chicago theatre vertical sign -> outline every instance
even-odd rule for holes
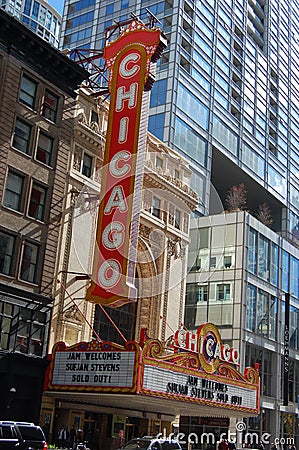
[[[146,135],[140,126],[142,107],[143,93],[151,88],[153,81],[151,73],[152,64],[156,62],[166,45],[163,39],[159,28],[148,29],[144,24],[134,20],[130,24],[115,41],[107,44],[104,55],[109,71],[109,81],[110,103],[104,162],[104,168],[102,176],[100,200],[94,261],[92,282],[87,294],[87,301],[113,306],[118,306],[136,299],[136,292],[133,282],[135,262],[133,250],[137,248],[138,218],[132,208],[136,209],[136,197],[142,186],[136,186],[136,171],[138,163],[138,153],[144,151],[146,143]]]

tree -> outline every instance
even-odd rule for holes
[[[236,186],[231,187],[229,191],[225,200],[226,205],[228,210],[231,211],[239,210],[243,210],[247,202],[247,195],[246,197],[247,192],[244,187],[244,186],[243,182],[238,186],[234,185]]]
[[[265,203],[258,205],[258,209],[256,214],[256,218],[265,225],[269,227],[271,227],[273,222],[270,206]]]

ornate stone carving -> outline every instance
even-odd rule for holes
[[[94,131],[98,133],[99,133],[99,127],[98,123],[93,121],[93,122],[90,123],[90,128]]]
[[[168,239],[168,244],[167,249],[169,257],[170,256],[174,256],[174,259],[182,258],[182,250],[181,239],[179,238],[175,239],[177,240]]]
[[[149,240],[149,237],[152,230],[151,228],[141,223],[139,226],[139,231],[141,236],[145,238],[147,240]]]
[[[71,305],[65,312],[64,315],[64,319],[72,322],[81,323],[82,321],[82,319],[77,307],[75,305]]]
[[[75,147],[73,159],[73,169],[79,171],[80,171],[81,167],[82,155],[82,149],[80,147],[76,146]]]
[[[85,113],[82,111],[78,114],[77,118],[78,122],[83,124],[87,124],[88,123],[87,120]]]

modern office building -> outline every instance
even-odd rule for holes
[[[1,0],[1,8],[21,21],[25,24],[39,36],[54,46],[58,48],[61,25],[61,15],[49,4],[47,0]]]
[[[239,349],[241,356],[240,360],[243,368],[258,362],[261,382],[261,412],[259,416],[248,419],[246,423],[248,433],[268,433],[273,437],[286,439],[290,437],[298,441],[297,397],[299,388],[298,343],[298,288],[299,250],[247,211],[229,211],[219,214],[193,219],[191,234],[191,249],[189,253],[189,269],[186,290],[185,326],[192,331],[206,321],[215,323],[222,333],[224,341]],[[286,316],[286,294],[292,292],[289,310],[289,325]],[[208,431],[193,424],[192,431]],[[284,371],[286,361],[289,370],[287,378]],[[288,334],[284,333],[288,324]],[[287,359],[283,358],[287,349]]]
[[[290,322],[296,331],[299,304],[298,281],[298,242],[299,196],[298,192],[299,150],[298,78],[299,6],[297,1],[275,0],[171,0],[157,2],[153,0],[89,1],[66,0],[62,28],[61,48],[103,48],[105,29],[114,22],[126,19],[133,13],[146,21],[148,16],[146,7],[158,18],[169,42],[159,64],[157,79],[151,94],[149,130],[169,146],[188,158],[193,170],[192,187],[200,197],[198,215],[219,217],[198,219],[197,228],[207,230],[194,233],[194,237],[200,235],[205,243],[207,255],[206,282],[196,272],[204,269],[202,255],[196,255],[198,264],[189,275],[186,300],[192,308],[187,309],[186,318],[191,329],[194,298],[205,303],[209,321],[213,319],[222,330],[231,329],[231,309],[221,308],[225,301],[232,298],[232,282],[238,286],[238,305],[234,304],[234,321],[237,314],[236,331],[227,332],[227,340],[239,340],[243,362],[259,362],[262,376],[262,414],[247,425],[259,433],[271,431],[272,439],[294,435],[297,428],[297,405],[298,383],[290,383],[289,400],[282,401],[285,381],[279,369],[284,362],[281,332],[285,322],[285,293],[291,293]],[[210,240],[213,235],[211,228],[223,221],[223,226],[231,220],[222,215],[228,190],[243,183],[247,192],[246,208],[251,216],[236,219],[236,229],[244,229],[239,244],[243,249],[242,258],[233,263],[235,239],[229,245],[233,254],[224,253],[219,268],[223,280],[209,281],[207,272],[214,271],[217,264],[218,238]],[[252,219],[263,203],[269,206],[272,217],[271,229]],[[292,333],[289,379],[292,380],[292,368],[299,357],[297,342]],[[266,324],[261,323],[254,311],[266,316]],[[218,312],[213,316],[212,302],[219,303]],[[198,284],[208,286],[199,290],[193,286]],[[277,327],[272,323],[275,316]]]

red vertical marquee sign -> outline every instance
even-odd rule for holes
[[[143,92],[152,86],[150,71],[151,63],[156,61],[165,47],[165,43],[161,41],[161,32],[160,28],[148,29],[144,24],[134,21],[129,25],[115,41],[106,46],[104,54],[109,70],[109,80],[110,104],[103,173],[101,183],[101,198],[99,210],[92,282],[87,294],[87,300],[93,302],[116,307],[136,299],[136,291],[128,276],[130,246],[138,244],[132,242],[131,229],[135,182],[137,153],[140,142],[139,137]]]

